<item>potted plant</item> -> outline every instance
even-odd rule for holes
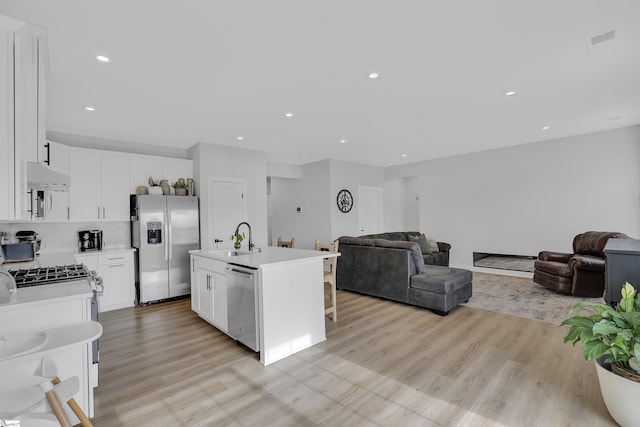
[[[185,182],[181,181],[176,181],[176,182],[172,184],[172,186],[175,190],[175,195],[182,196],[186,195],[187,190],[187,186]]]
[[[234,248],[236,249],[240,249],[241,247],[241,243],[244,239],[244,235],[242,234],[237,233],[229,237],[233,240],[235,240],[234,244]]]
[[[638,425],[640,418],[640,407],[637,403],[637,399],[640,394],[640,368],[637,361],[640,356],[640,300],[636,296],[636,292],[632,284],[626,283],[621,290],[622,298],[615,308],[608,305],[588,302],[580,302],[573,307],[572,312],[573,316],[563,321],[561,325],[571,327],[564,339],[565,343],[570,341],[575,345],[578,341],[583,344],[583,355],[586,361],[595,360],[600,387],[604,402],[611,416],[622,426]]]

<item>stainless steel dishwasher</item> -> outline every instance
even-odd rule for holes
[[[259,338],[257,322],[258,318],[257,313],[256,293],[257,279],[257,270],[247,267],[232,264],[228,264],[225,270],[227,274],[227,298],[228,332],[230,336],[244,344],[256,352],[260,351]]]

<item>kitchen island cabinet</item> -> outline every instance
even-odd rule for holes
[[[267,365],[325,340],[324,289],[323,280],[323,259],[340,254],[307,250],[273,247],[267,247],[238,255],[228,256],[235,251],[190,251],[192,261],[192,298],[200,298],[202,294],[198,294],[198,289],[202,287],[203,279],[206,275],[201,267],[203,258],[217,263],[217,274],[226,275],[227,268],[237,266],[256,270],[255,297],[256,317],[260,362]],[[228,320],[236,314],[231,311],[235,308],[228,306],[226,315]],[[214,322],[201,315],[206,320],[216,326]],[[202,303],[198,301],[196,307],[202,307]],[[226,333],[229,331],[219,328]],[[224,266],[224,270],[219,269]]]
[[[227,300],[227,288],[225,271],[226,263],[208,258],[203,256],[191,255],[191,275],[192,283],[191,296],[192,310],[205,320],[224,332],[228,333]]]

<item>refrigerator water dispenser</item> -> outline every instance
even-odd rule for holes
[[[147,244],[162,244],[162,222],[147,222]]]

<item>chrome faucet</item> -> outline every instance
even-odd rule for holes
[[[235,231],[235,235],[238,235],[240,226],[244,224],[245,225],[247,226],[249,233],[249,241],[248,245],[249,251],[251,251],[255,245],[253,244],[252,237],[252,232],[250,224],[246,222],[241,222],[237,227]]]

